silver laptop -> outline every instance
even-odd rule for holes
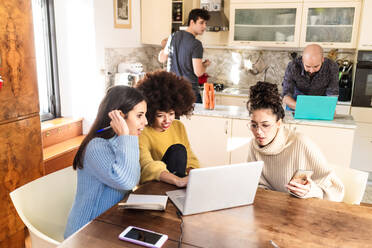
[[[166,193],[183,215],[187,215],[245,205],[253,203],[258,185],[263,166],[263,161],[256,161],[258,162],[253,162],[229,165],[194,169],[190,171],[188,183],[186,189],[175,190],[166,192]]]

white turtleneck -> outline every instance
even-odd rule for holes
[[[309,139],[303,135],[287,129],[282,125],[279,129],[277,135],[271,143],[261,148],[254,138],[250,143],[248,154],[248,161],[256,161],[261,160],[265,162],[260,180],[260,185],[276,191],[289,192],[285,186],[290,180],[297,169],[310,170],[314,172],[311,178],[314,182],[311,186],[311,191],[303,198],[308,198],[313,197],[322,198],[333,201],[342,201],[344,193],[344,186],[331,169],[327,167],[327,161],[317,146]]]

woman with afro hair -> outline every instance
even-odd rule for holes
[[[306,198],[315,197],[335,201],[342,201],[344,192],[344,188],[341,182],[327,165],[326,159],[318,148],[311,140],[304,136],[291,130],[284,128],[282,120],[285,114],[282,105],[282,100],[280,96],[276,85],[266,82],[259,82],[250,88],[250,98],[247,104],[247,107],[251,118],[250,127],[254,137],[249,145],[248,161],[256,161],[260,160],[264,161],[264,166],[260,180],[260,185],[269,189],[284,192],[289,192],[301,198]],[[306,176],[301,179],[291,179],[297,170],[305,170],[313,172],[312,176]]]
[[[158,180],[181,187],[186,187],[188,178],[187,175],[190,169],[200,167],[198,160],[192,151],[190,146],[185,128],[181,121],[174,119],[184,115],[190,115],[194,109],[195,95],[189,82],[183,78],[177,76],[173,73],[162,71],[156,71],[147,74],[137,85],[137,89],[147,98],[148,107],[146,116],[148,120],[148,124],[139,137],[141,176],[140,183],[144,183],[152,180]]]

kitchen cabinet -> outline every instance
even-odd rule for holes
[[[269,0],[262,3],[258,1],[250,1],[232,0],[230,8],[230,30],[229,43],[232,45],[245,45],[269,47],[304,47],[311,43],[318,43],[325,48],[356,48],[356,44],[360,10],[361,4],[361,0],[351,0],[337,1],[331,0],[325,1],[315,0],[293,1],[283,1]]]
[[[232,164],[246,162],[247,160],[248,151],[249,147],[248,144],[253,137],[253,135],[248,125],[249,124],[249,120],[232,119],[232,124],[231,137],[229,138],[229,142],[228,149],[231,153],[230,163]]]
[[[311,125],[301,124],[296,123],[295,126],[291,125],[291,128],[298,132],[305,134],[308,137],[318,146],[326,158],[329,163],[345,167],[350,167],[354,135],[355,129],[348,128],[334,127],[327,127]]]
[[[311,43],[318,43],[324,48],[356,48],[357,37],[361,2],[352,0],[348,1],[310,1],[305,0],[304,2],[303,9],[300,46],[303,47]]]
[[[356,122],[371,123],[372,125],[372,108],[364,107],[351,107],[351,114]]]
[[[351,110],[351,114],[356,122],[357,126],[355,134],[354,147],[352,155],[352,164],[353,168],[366,171],[372,172],[372,108],[352,107]]]
[[[141,0],[141,43],[146,44],[160,45],[161,41],[169,36],[171,32],[172,22],[172,0],[159,0],[155,1],[151,0]]]
[[[283,0],[285,1],[281,0],[266,0],[262,1],[258,0],[230,0],[231,5],[232,4],[241,3],[256,3],[260,2],[271,3],[279,3],[279,4],[284,2],[289,3],[298,3],[298,2],[302,3],[304,1],[302,0]]]
[[[205,116],[192,115],[190,118],[182,117],[181,120],[185,126],[191,147],[192,150],[199,160],[202,167],[207,167],[212,166],[230,164],[230,155],[227,150],[228,146],[228,140],[231,135],[231,125],[232,121],[231,119]]]
[[[364,0],[362,9],[360,25],[359,34],[359,41],[358,46],[359,50],[372,50],[372,33],[369,26],[372,22],[372,17],[371,13],[372,7],[372,1],[368,0]]]
[[[219,113],[215,110],[210,112],[196,110],[197,114],[192,115],[190,119],[184,117],[180,119],[185,125],[188,135],[191,147],[200,162],[202,167],[245,162],[247,156],[248,142],[254,137],[248,126],[249,120],[246,113],[242,114],[236,113],[236,110],[244,112],[243,108],[234,107],[233,116],[237,115],[244,118],[229,117],[223,112]],[[329,163],[335,164],[339,166],[350,167],[355,129],[351,127],[331,125],[320,125],[308,123],[300,123],[301,121],[292,120],[284,123],[285,127],[294,131],[303,133],[313,141],[321,150]],[[227,109],[232,106],[225,106],[219,109]],[[372,135],[372,122],[371,124],[371,137]],[[223,116],[225,117],[217,117],[212,115]],[[319,124],[325,124],[321,120]]]
[[[337,104],[336,107],[336,114],[349,115],[350,115],[350,111],[351,107],[352,106],[348,105]]]
[[[172,31],[172,28],[176,28],[187,22],[188,15],[191,9],[195,8],[200,5],[200,1],[196,0],[180,0],[176,1],[168,0],[141,0],[141,42],[144,44],[160,45],[161,41],[165,38],[169,37]],[[174,9],[176,14],[178,9],[180,5],[182,9],[181,20],[179,20],[179,15],[173,15],[173,11]]]
[[[300,38],[300,34],[302,7],[302,1],[287,2],[283,3],[273,2],[266,3],[252,2],[238,3],[234,2],[230,6],[230,32],[229,41],[231,45],[269,46],[270,47],[286,47],[290,46],[294,47],[298,46]]]
[[[308,137],[317,145],[326,157],[327,161],[333,164],[345,167],[350,167],[354,133],[354,129],[342,128],[337,128],[300,124],[284,123],[285,127],[291,130],[305,134]],[[246,144],[254,137],[248,126],[248,120],[232,119],[232,126],[231,137],[229,140],[229,150],[231,153],[231,163],[240,163],[246,161],[248,145]],[[336,150],[335,148],[335,144],[340,144]],[[372,138],[372,131],[371,136]]]

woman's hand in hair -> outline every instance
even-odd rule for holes
[[[114,110],[110,112],[108,114],[111,119],[110,125],[114,131],[118,136],[123,135],[129,135],[129,129],[127,124],[124,118],[124,114],[119,110]]]

